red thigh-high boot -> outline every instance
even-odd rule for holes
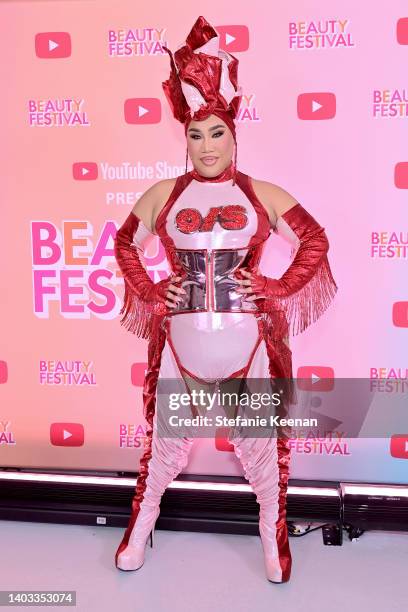
[[[166,488],[187,464],[189,452],[193,443],[193,438],[162,438],[157,435],[156,418],[155,418],[152,438],[151,455],[146,466],[148,474],[146,479],[144,473],[139,478],[144,481],[143,491],[141,495],[138,494],[138,484],[136,488],[136,494],[133,500],[131,518],[123,539],[116,553],[115,560],[117,568],[123,570],[137,570],[144,564],[145,545],[150,534],[151,536],[151,547],[153,543],[153,533],[155,524],[160,512],[160,501]]]
[[[277,583],[287,582],[290,577],[292,562],[288,538],[288,531],[286,521],[286,499],[290,454],[290,450],[286,437],[271,437],[269,438],[235,438],[230,441],[234,444],[235,453],[240,460],[243,467],[245,476],[251,485],[260,506],[259,521],[259,528],[264,554],[265,569],[268,580]]]
[[[153,235],[132,211],[117,232],[115,240],[115,256],[124,278],[125,292],[121,323],[138,336],[149,340],[148,353],[148,369],[143,386],[143,412],[148,424],[147,437],[148,443],[140,463],[140,470],[132,503],[131,517],[127,528],[115,556],[116,567],[125,570],[135,570],[143,565],[146,540],[153,529],[160,511],[159,505],[165,489],[187,464],[189,451],[193,442],[192,438],[162,438],[157,436],[156,413],[156,391],[162,352],[165,341],[165,333],[161,326],[167,310],[165,304],[167,291],[170,284],[175,282],[172,276],[157,283],[152,282],[143,263],[144,248]]]

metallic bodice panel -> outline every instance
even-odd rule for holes
[[[173,203],[166,217],[166,232],[173,244],[176,261],[182,266],[183,285],[187,295],[179,294],[184,299],[173,310],[174,314],[189,312],[214,311],[219,312],[256,312],[258,308],[254,302],[245,301],[245,294],[237,293],[236,289],[240,287],[233,275],[238,268],[247,265],[254,248],[262,250],[263,244],[251,246],[259,225],[258,214],[252,202],[238,185],[232,185],[232,180],[219,183],[201,182],[192,180]]]
[[[182,285],[187,295],[180,294],[183,300],[174,308],[174,312],[190,312],[206,310],[217,311],[227,311],[252,312],[258,310],[254,303],[245,301],[245,296],[236,291],[239,285],[234,278],[234,273],[239,267],[246,266],[251,249],[245,248],[241,249],[204,249],[198,250],[176,249],[176,256],[182,267],[185,274]]]

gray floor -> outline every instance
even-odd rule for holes
[[[77,594],[77,610],[89,612],[124,612],[140,610],[147,612],[202,612],[224,610],[263,612],[282,609],[287,611],[318,612],[325,610],[352,612],[365,609],[394,611],[406,609],[406,587],[408,576],[408,533],[371,531],[366,533],[355,543],[346,539],[341,547],[323,546],[320,530],[300,538],[290,538],[293,561],[292,575],[289,583],[278,585],[268,582],[264,574],[260,537],[210,534],[156,530],[154,548],[147,547],[145,564],[139,571],[121,572],[115,568],[113,557],[123,533],[123,529],[0,521],[1,555],[0,590],[75,590]],[[59,609],[51,605],[48,610]],[[28,610],[19,606],[14,609]]]

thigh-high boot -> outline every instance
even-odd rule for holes
[[[286,500],[290,455],[290,450],[287,439],[283,437],[260,438],[235,438],[231,440],[236,455],[240,460],[244,470],[245,476],[251,485],[260,507],[259,520],[259,529],[263,548],[266,573],[268,580],[278,583],[287,582],[290,577],[292,562],[288,538],[288,531],[286,521]]]
[[[188,455],[193,443],[193,439],[184,437],[168,438],[162,438],[157,435],[156,418],[154,418],[154,423],[151,447],[148,447],[141,461],[141,468],[136,487],[136,492],[132,502],[132,512],[128,527],[115,555],[116,568],[123,570],[137,570],[144,564],[145,545],[150,534],[152,546],[153,542],[153,537],[154,526],[160,513],[159,503],[166,488],[188,463]]]

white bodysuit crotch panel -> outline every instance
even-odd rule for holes
[[[259,336],[257,319],[251,313],[231,313],[199,312],[176,315],[170,318],[170,334],[172,343],[178,359],[182,366],[199,378],[208,381],[227,378],[242,368],[247,366]]]
[[[236,315],[241,313],[188,313],[171,318],[171,327],[170,334],[173,345],[177,346],[177,360],[171,346],[166,338],[160,369],[160,377],[170,379],[183,377],[177,362],[178,361],[199,378],[209,382],[219,379],[226,379],[234,372],[250,364],[246,378],[269,378],[269,360],[265,343],[262,338],[254,352],[259,333],[256,319],[252,314],[246,314],[244,319],[236,320],[235,324],[229,322],[225,328],[217,327],[217,334],[210,334],[207,326],[200,331],[197,321],[197,316],[209,314],[218,314],[224,317],[228,314]],[[202,347],[207,347],[208,352]]]
[[[170,209],[166,221],[166,231],[173,241],[176,248],[189,249],[246,248],[258,228],[258,219],[256,211],[251,202],[237,184],[232,187],[232,180],[219,183],[203,182],[192,180]],[[197,377],[210,381],[226,378],[247,365],[257,342],[259,334],[257,318],[252,313],[232,312],[208,312],[180,313],[169,317],[171,342],[180,364]],[[239,229],[226,229],[220,222],[215,222],[211,231],[197,231],[190,233],[184,233],[177,228],[176,217],[180,211],[187,208],[197,209],[204,220],[211,208],[229,205],[239,205],[245,208],[247,220],[245,226]]]

